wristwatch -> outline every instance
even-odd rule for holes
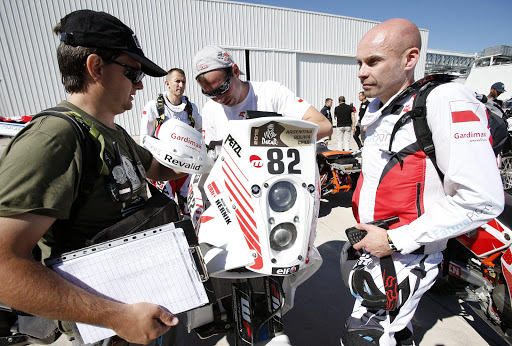
[[[389,238],[389,234],[387,237],[388,241],[388,243],[391,249],[396,252],[400,252],[399,251],[392,241],[390,237]]]

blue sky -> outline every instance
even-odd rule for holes
[[[512,45],[512,0],[421,0],[356,0],[350,1],[334,0],[236,0],[242,2],[297,9],[372,20],[381,21],[396,17],[406,18],[412,21],[420,28],[429,30],[429,39],[428,48],[470,53],[478,52],[486,48],[501,45]]]

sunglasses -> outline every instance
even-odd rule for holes
[[[218,96],[225,94],[229,90],[230,86],[231,79],[232,75],[233,74],[229,73],[227,78],[224,83],[220,85],[217,89],[209,93],[208,93],[203,90],[202,91],[203,94],[207,97],[211,98],[215,98]]]
[[[123,67],[126,68],[124,74],[134,85],[140,83],[145,76],[144,72],[138,69],[120,62],[114,60],[113,63],[114,63]]]

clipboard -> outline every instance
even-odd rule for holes
[[[47,260],[45,264],[66,280],[94,294],[125,303],[148,302],[160,305],[174,314],[190,310],[215,301],[213,290],[199,247],[191,220],[182,220],[132,234],[106,242],[64,254],[60,257]],[[102,340],[115,335],[114,331],[104,327],[77,323],[72,325],[80,343],[87,344]]]

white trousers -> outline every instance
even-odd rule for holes
[[[349,125],[345,127],[338,127],[337,130],[337,141],[338,139],[337,149],[340,151],[349,151],[350,149],[350,139],[352,135],[352,129]]]
[[[438,252],[430,255],[402,255],[396,252],[392,255],[399,285],[408,280],[410,292],[406,297],[404,291],[400,290],[399,293],[398,310],[391,313],[385,310],[370,311],[365,307],[361,305],[361,301],[356,300],[352,313],[347,322],[345,328],[359,335],[372,335],[375,342],[381,346],[396,346],[395,333],[399,332],[406,328],[412,333],[412,326],[411,321],[423,295],[433,284],[438,274],[438,265],[442,259],[442,253]],[[366,259],[366,266],[365,271],[369,272],[381,292],[384,292],[384,287],[379,259],[373,256],[368,256]],[[360,260],[363,260],[364,254]]]

